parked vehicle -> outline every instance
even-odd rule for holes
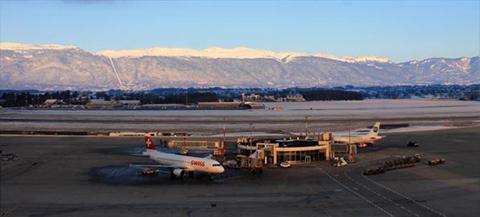
[[[348,165],[347,161],[344,161],[346,160],[342,157],[338,158],[337,156],[334,160],[333,166],[336,167],[342,167]]]
[[[16,154],[12,153],[2,154],[1,153],[0,151],[1,160],[4,161],[13,161],[18,159],[16,158],[18,158]]]
[[[407,144],[407,147],[418,147],[420,146],[416,143],[418,142],[413,141],[409,141]]]
[[[152,175],[157,174],[160,170],[157,168],[144,168],[142,171],[142,175]]]
[[[445,159],[443,158],[436,158],[438,159],[433,159],[428,161],[428,163],[427,161],[428,165],[433,166],[441,164],[444,164],[445,163]]]
[[[381,174],[385,173],[385,171],[383,167],[379,167],[375,169],[367,169],[363,171],[363,175],[374,175]]]
[[[283,162],[281,162],[280,165],[280,167],[285,168],[290,168],[291,166],[291,164],[287,161]]]
[[[224,164],[222,165],[228,168],[238,168],[239,166],[238,167],[238,162],[235,160],[227,160],[225,161],[221,164]]]

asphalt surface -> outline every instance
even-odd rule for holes
[[[1,161],[0,209],[3,216],[274,216],[463,216],[480,216],[478,204],[480,200],[480,174],[478,156],[480,149],[478,142],[480,138],[480,127],[426,132],[392,134],[374,147],[361,150],[356,163],[343,168],[335,168],[324,162],[284,169],[278,168],[265,169],[264,174],[253,176],[245,171],[228,170],[225,174],[211,178],[198,174],[193,178],[171,180],[166,170],[155,176],[140,176],[139,171],[127,166],[131,163],[153,163],[147,159],[132,155],[142,146],[142,138],[136,137],[121,138],[103,137],[33,136],[0,136],[0,148],[4,153],[15,153],[19,158],[14,161]],[[382,164],[386,160],[419,153],[424,159],[414,167],[389,171],[382,175],[362,176],[362,170]],[[426,160],[443,156],[447,164],[431,167],[425,164]],[[413,139],[420,144],[420,148],[406,148],[406,142]]]

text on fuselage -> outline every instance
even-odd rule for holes
[[[199,166],[204,167],[205,166],[205,162],[203,161],[190,160],[192,161],[190,162],[192,166]]]

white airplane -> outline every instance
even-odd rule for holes
[[[218,174],[224,172],[224,167],[217,161],[210,158],[210,156],[204,158],[180,155],[158,151],[157,151],[153,142],[150,135],[145,135],[144,139],[145,139],[146,150],[143,154],[143,156],[146,156],[160,164],[155,165],[135,165],[131,164],[132,167],[149,168],[169,168],[170,170],[171,178],[183,177],[187,171],[191,177],[193,176],[193,172],[202,172],[212,174]]]
[[[368,134],[364,135],[333,135],[333,138],[334,142],[338,143],[353,144],[357,145],[360,147],[364,147],[370,144],[374,144],[375,142],[384,138],[384,137],[378,135],[380,127],[380,122],[376,122],[375,124],[369,132]]]

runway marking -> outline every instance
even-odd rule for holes
[[[373,180],[362,174],[362,178],[363,177],[367,180],[373,183],[390,191],[418,205],[423,207],[428,210],[440,216],[445,217],[446,217],[446,215],[427,206],[423,204],[418,203],[417,201],[413,200],[410,198],[388,187]]]
[[[328,217],[332,217],[332,215],[330,215],[327,211],[327,207],[325,207],[325,204],[324,206],[322,202],[321,204],[323,213]],[[314,188],[314,187],[310,185],[306,185],[305,187],[311,192],[314,193],[312,192],[317,192]],[[320,178],[321,177],[316,177],[316,181],[318,181]],[[308,204],[312,202],[310,201],[311,202],[307,202],[307,205],[310,205]],[[311,197],[312,196],[308,196],[307,198]],[[316,199],[314,197],[314,199],[312,201]],[[286,182],[281,182],[284,183]]]
[[[10,214],[18,208],[18,206],[14,207],[10,209],[5,211],[6,212],[0,213],[0,217],[8,216]]]
[[[358,197],[362,199],[373,206],[386,214],[391,217],[393,217],[395,216],[384,209],[377,205],[373,202],[360,194],[351,189],[336,179],[327,172],[326,172],[322,169],[319,170],[332,180],[347,190],[354,194]]]
[[[419,217],[420,215],[406,208],[400,204],[375,191],[367,186],[363,185],[365,184],[360,183],[353,179],[345,172],[344,173],[345,177],[367,190],[373,193],[383,199],[391,202],[398,207],[403,210],[415,216]]]

